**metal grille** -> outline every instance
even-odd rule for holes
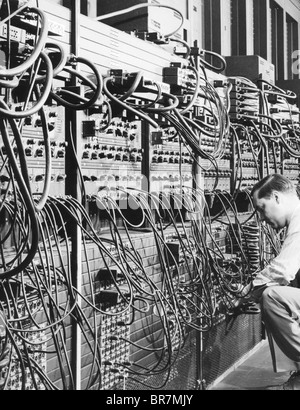
[[[188,337],[184,347],[182,348],[178,359],[172,368],[170,375],[163,374],[143,380],[143,384],[139,383],[137,375],[136,380],[129,379],[126,384],[126,390],[197,390],[203,380],[199,380],[199,370],[201,365],[205,384],[209,386],[217,380],[261,342],[262,338],[263,329],[260,315],[241,315],[233,318],[223,320],[219,323],[209,332],[203,335],[203,344],[204,348],[202,356],[199,351],[200,341],[200,334],[195,331],[191,332]],[[121,390],[125,387],[121,385],[117,387]]]
[[[255,346],[261,342],[262,338],[262,324],[260,315],[240,315],[223,321],[213,328],[210,333],[204,336],[203,375],[208,386],[219,378],[231,368],[236,363],[252,350]]]
[[[188,335],[185,345],[181,350],[178,358],[171,370],[170,374],[163,374],[148,378],[141,384],[134,380],[129,379],[126,385],[126,390],[196,390],[197,382],[197,336],[195,330]]]

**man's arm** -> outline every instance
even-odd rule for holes
[[[282,248],[278,256],[272,260],[268,266],[259,273],[257,275],[253,282],[254,289],[257,288],[276,285],[283,286],[289,285],[292,280],[294,280],[300,267],[300,229],[298,233],[298,231],[288,235],[283,243]]]

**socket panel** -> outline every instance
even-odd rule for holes
[[[12,41],[20,43],[25,44],[26,40],[26,31],[17,27],[13,26],[10,27],[9,37],[8,34],[8,28],[7,24],[4,24],[0,26],[0,42],[1,44],[1,39],[4,39],[6,41],[8,37]]]
[[[40,351],[46,352],[47,350],[46,335],[45,331],[35,328],[31,328],[26,337],[32,348],[31,342],[34,344],[34,349],[30,356],[32,361],[38,364],[40,370],[43,374],[47,375],[47,362],[46,353],[40,353]],[[17,354],[13,353],[12,357],[12,361],[9,373],[9,378],[8,385],[6,390],[22,390],[23,375],[21,366],[20,361]],[[37,372],[34,373],[35,380],[33,381],[32,375],[30,370],[28,366],[26,366],[25,373],[26,382],[25,383],[25,390],[46,390],[46,387]],[[18,349],[22,352],[23,346],[21,339],[20,338],[17,342]],[[37,332],[31,332],[35,330]]]
[[[142,173],[142,163],[143,159],[142,138],[141,122],[134,119],[128,120],[123,117],[115,117],[108,121],[106,113],[93,113],[89,112],[82,125],[82,135],[81,164],[85,187],[85,191],[89,205],[89,212],[92,217],[94,226],[99,232],[107,229],[107,219],[102,217],[106,215],[107,208],[112,207],[115,200],[122,211],[130,211],[135,205],[130,198],[129,193],[141,190],[148,185]]]
[[[158,207],[162,216],[166,210],[172,211],[173,206],[175,211],[180,211],[186,214],[186,210],[185,206],[186,200],[186,195],[190,194],[193,187],[193,170],[194,160],[188,148],[181,144],[174,128],[167,125],[162,124],[161,128],[150,133],[149,156],[150,167],[149,182],[149,191],[152,197],[151,206],[153,210]],[[165,217],[167,222],[168,216],[166,213]]]
[[[130,339],[130,326],[120,326],[121,322],[125,324],[130,323],[130,310],[123,304],[118,305],[107,310],[108,315],[101,318],[100,331],[102,359],[102,381],[101,390],[111,390],[116,387],[119,383],[123,382],[125,383],[128,376],[126,369],[130,364],[130,352],[129,343],[125,341]]]
[[[63,107],[53,106],[44,106],[45,114],[48,126],[51,149],[52,172],[51,176],[50,195],[55,196],[65,195],[65,182],[66,178],[65,167],[65,158],[66,150],[64,122],[65,120],[65,112]],[[38,113],[33,116],[26,118],[24,123],[22,135],[23,148],[25,153],[29,174],[32,192],[39,193],[43,193],[45,178],[45,146],[41,119]],[[19,104],[13,108],[17,110],[23,105]],[[1,146],[2,153],[5,153],[4,146]],[[10,128],[9,130],[10,137],[13,138]]]
[[[28,354],[32,363],[36,363],[39,368],[40,374],[47,374],[47,336],[42,323],[39,328],[33,325],[30,320],[20,322],[23,326],[22,336],[25,340],[24,342],[17,334],[14,336],[16,345],[21,355],[25,357],[24,344],[25,344]],[[23,376],[21,362],[15,348],[13,348],[12,359],[9,367],[8,382],[6,390],[22,390]],[[25,360],[25,390],[46,390],[46,387],[42,380],[36,371],[33,371],[35,376],[32,376],[31,372]],[[41,307],[42,309],[42,302],[38,300],[32,300],[29,305],[30,311],[36,312]],[[24,303],[20,302],[18,306],[19,317],[28,317],[28,312]]]

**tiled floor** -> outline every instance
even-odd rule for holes
[[[269,386],[281,384],[287,381],[290,375],[290,371],[296,370],[293,363],[289,362],[277,348],[276,349],[277,374],[273,370],[273,366],[268,344],[266,341],[265,343],[246,360],[234,370],[228,374],[225,378],[215,385],[210,388],[210,390],[264,390]]]

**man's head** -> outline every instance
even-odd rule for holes
[[[268,176],[255,185],[252,191],[253,202],[255,208],[259,214],[262,221],[264,221],[277,230],[283,229],[284,227],[288,226],[291,217],[296,205],[299,205],[299,198],[295,187],[290,180],[283,176],[278,174]]]

